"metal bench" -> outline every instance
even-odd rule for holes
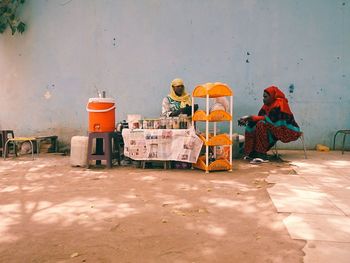
[[[37,141],[37,151],[39,154],[40,150],[40,145],[42,141],[50,140],[51,146],[50,148],[52,152],[58,152],[58,136],[54,135],[50,135],[46,136],[35,136],[35,137]]]
[[[22,142],[29,141],[31,146],[32,158],[34,161],[34,152],[33,141],[36,143],[37,149],[39,148],[38,141],[36,138],[37,137],[13,137],[15,138],[11,138],[7,139],[7,140],[4,147],[3,156],[4,160],[6,159],[7,153],[9,143],[13,143],[13,145],[15,156],[17,156],[16,145],[17,142]],[[39,151],[37,151],[37,154],[39,154]]]

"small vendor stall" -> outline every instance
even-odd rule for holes
[[[122,134],[124,142],[124,155],[134,160],[149,161],[155,160],[162,161],[178,161],[192,163],[196,163],[203,143],[197,136],[194,129],[192,127],[189,129],[123,129]]]

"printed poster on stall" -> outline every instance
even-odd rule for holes
[[[197,137],[193,128],[189,129],[136,129],[132,130],[128,129],[123,129],[122,133],[124,141],[124,155],[135,160],[169,160],[193,163],[197,161],[203,142]]]

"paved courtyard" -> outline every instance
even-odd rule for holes
[[[289,175],[284,175],[275,173],[271,173],[267,178],[267,182],[276,184],[271,188],[267,189],[270,196],[278,212],[291,214],[283,221],[293,239],[306,240],[307,243],[303,250],[305,253],[304,262],[350,262],[350,154],[346,152],[343,156],[338,152],[310,152],[307,160],[300,158],[301,154],[286,154],[291,162],[293,169]]]

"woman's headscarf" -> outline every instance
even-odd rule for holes
[[[176,78],[171,82],[170,93],[168,96],[172,99],[176,101],[181,102],[180,107],[180,108],[184,108],[187,105],[191,105],[191,99],[190,95],[186,93],[185,88],[181,96],[176,95],[175,90],[174,92],[173,86],[177,86],[184,85],[183,82],[183,80]]]
[[[263,105],[262,109],[267,113],[272,109],[278,107],[280,108],[280,111],[288,114],[292,114],[288,104],[288,100],[285,96],[285,95],[278,87],[274,86],[267,87],[264,91],[268,93],[272,99],[272,103],[269,105]]]

